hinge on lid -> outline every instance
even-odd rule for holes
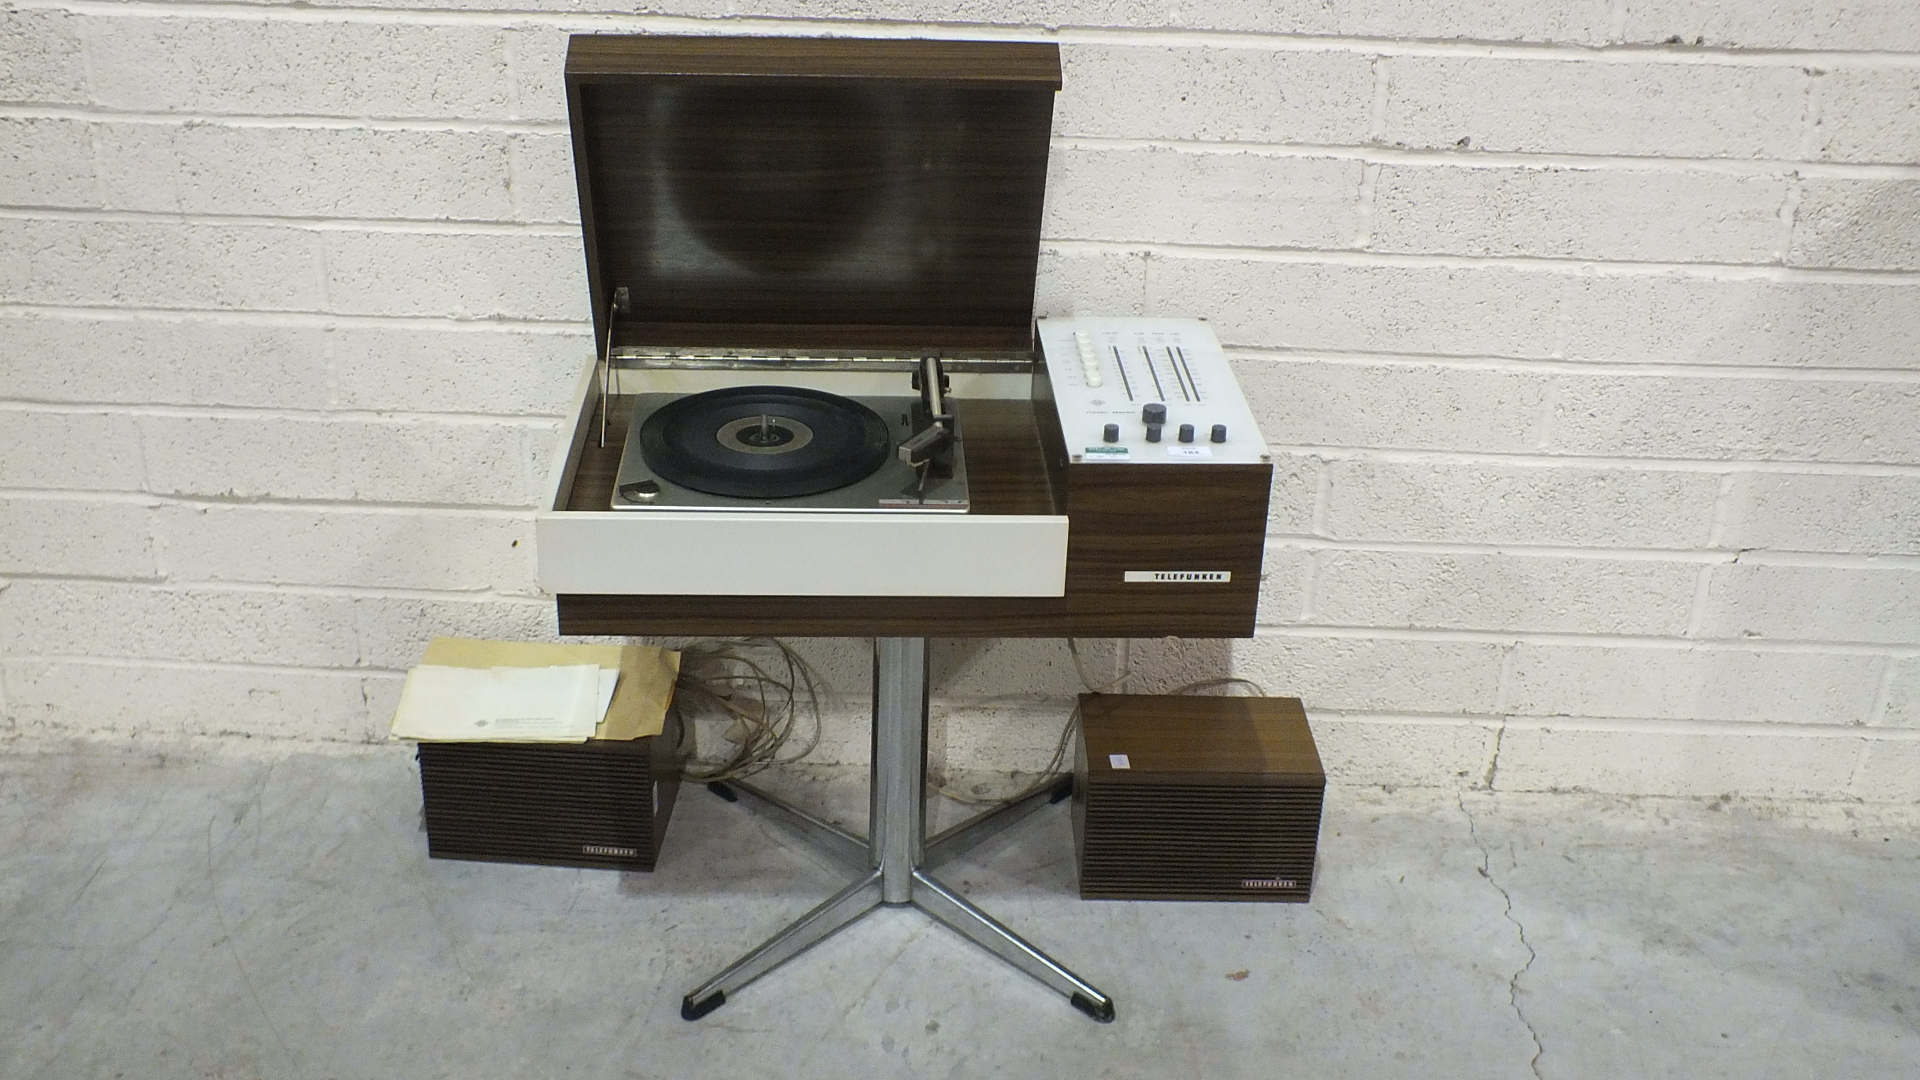
[[[630,291],[627,286],[618,286],[613,291],[608,313],[606,345],[601,357],[600,434],[600,447],[605,448],[608,423],[608,412],[610,397],[611,365],[614,334],[615,315],[631,313]]]

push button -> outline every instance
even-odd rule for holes
[[[1103,441],[1107,443],[1118,443],[1120,435],[1120,429],[1118,423],[1109,423],[1104,426],[1102,434]]]
[[[1149,423],[1146,427],[1146,440],[1150,443],[1157,443],[1161,442],[1163,429],[1161,424],[1155,423]]]
[[[1227,429],[1225,424],[1216,424],[1211,427],[1210,437],[1210,441],[1217,444],[1227,442]]]
[[[1178,429],[1178,441],[1182,443],[1192,443],[1195,438],[1195,429],[1193,424],[1181,424]]]

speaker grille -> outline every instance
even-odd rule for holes
[[[1310,895],[1322,798],[1318,788],[1130,784],[1089,786],[1085,796],[1086,823],[1080,855],[1082,896],[1102,898],[1306,900]]]
[[[1307,901],[1311,894],[1325,782],[1299,702],[1289,699],[1225,699],[1101,695],[1082,698],[1082,736],[1076,755],[1075,827],[1082,897],[1092,899]]]
[[[422,743],[418,749],[430,857],[632,870],[652,870],[676,790],[674,769],[662,775],[665,763],[654,759],[657,739],[577,744]]]

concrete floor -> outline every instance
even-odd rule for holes
[[[707,1020],[687,1024],[676,1013],[684,991],[836,887],[841,875],[768,826],[699,790],[684,792],[659,870],[651,875],[428,861],[418,826],[418,786],[408,754],[392,747],[328,754],[149,744],[136,748],[89,745],[0,752],[0,1078],[305,1078],[1051,1076],[1124,1077],[1912,1077],[1920,1074],[1920,814],[1912,809],[1351,790],[1330,793],[1315,898],[1309,906],[1092,903],[1075,899],[1070,830],[1062,808],[1047,809],[942,875],[1117,999],[1119,1020],[1098,1026],[1036,983],[911,911],[882,911],[748,988]],[[851,810],[863,796],[848,782],[796,779],[799,797]]]

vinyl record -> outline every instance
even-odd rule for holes
[[[716,390],[676,399],[658,409],[644,421],[637,435],[645,462],[662,480],[698,491],[732,498],[773,499],[813,495],[845,487],[869,476],[885,462],[893,447],[887,424],[866,405],[837,395],[799,387],[751,386]]]

